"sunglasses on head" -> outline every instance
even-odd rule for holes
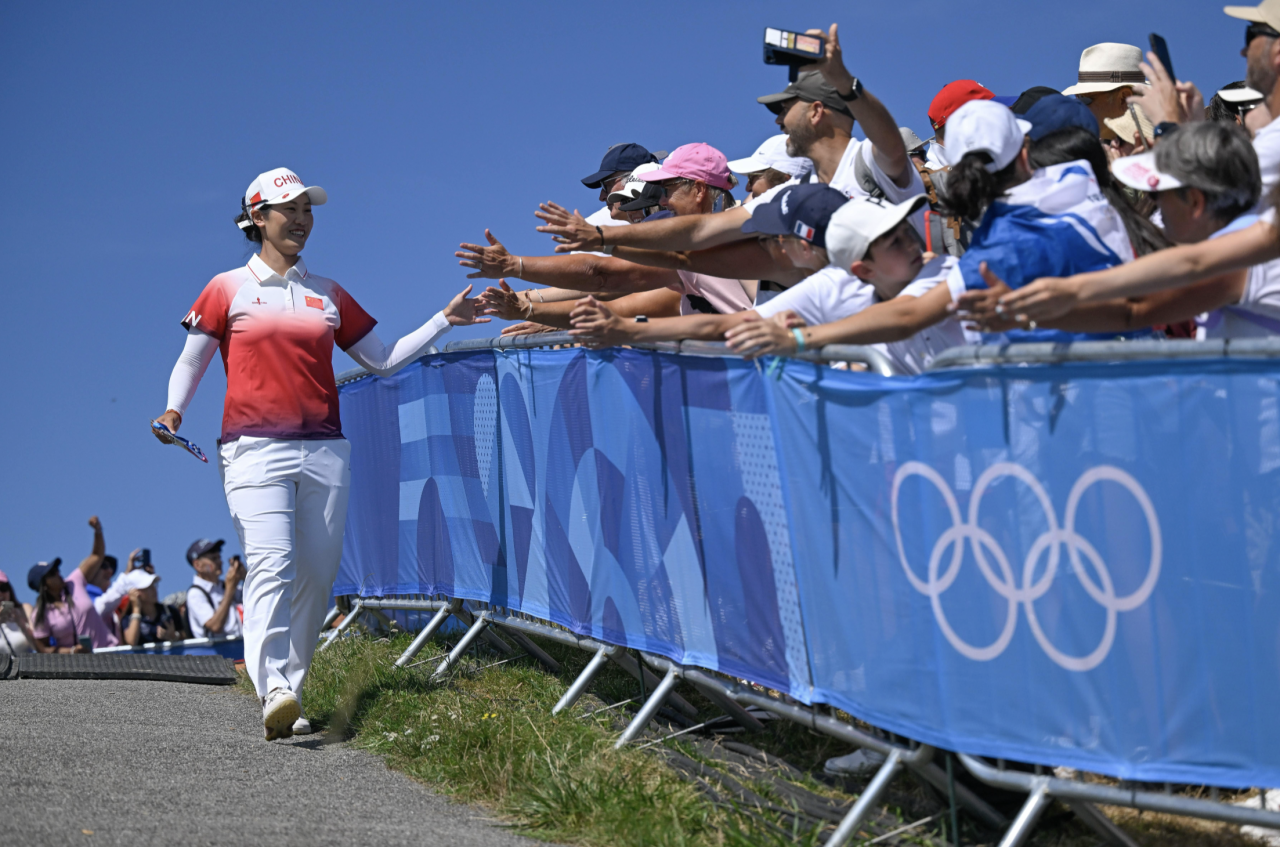
[[[1254,39],[1261,36],[1271,38],[1275,38],[1280,37],[1280,32],[1267,24],[1260,22],[1253,22],[1247,26],[1245,39],[1247,48]]]

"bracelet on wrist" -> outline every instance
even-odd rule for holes
[[[519,264],[519,270],[516,278],[523,279],[524,277],[524,264],[522,255],[517,257]]]
[[[797,352],[804,352],[806,349],[806,341],[802,329],[798,328],[793,328],[791,331],[796,341],[797,347]]]

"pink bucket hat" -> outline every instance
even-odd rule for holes
[[[730,173],[725,155],[715,148],[705,143],[693,143],[678,147],[662,162],[659,169],[641,174],[634,174],[637,179],[648,182],[656,182],[678,178],[690,179],[704,182],[708,185],[725,190],[731,190]]]

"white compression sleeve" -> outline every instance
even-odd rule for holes
[[[389,376],[424,354],[430,346],[452,328],[443,312],[437,312],[426,324],[386,347],[373,329],[346,351],[357,363],[379,376]]]
[[[218,339],[194,327],[189,332],[185,346],[174,367],[169,383],[166,409],[177,411],[180,415],[184,415],[201,379],[219,347]]]

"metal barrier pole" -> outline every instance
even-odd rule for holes
[[[553,715],[557,714],[573,705],[582,695],[608,660],[610,647],[602,645],[591,658],[587,665],[570,686],[551,711]]]
[[[364,610],[363,601],[358,599],[354,605],[350,613],[346,616],[341,624],[327,634],[327,639],[317,648],[317,652],[323,651],[333,644],[332,643],[360,617]]]
[[[341,614],[341,610],[336,605],[328,611],[320,629],[323,633],[334,621]]]
[[[644,674],[643,681],[647,690],[652,691],[659,683],[659,679],[646,668],[635,661],[622,647],[610,655],[610,659],[616,663],[635,678],[642,679],[640,675]],[[672,706],[689,718],[696,718],[699,711],[677,693],[672,692],[669,698]]]
[[[839,361],[863,364],[872,372],[882,376],[900,375],[891,361],[884,353],[872,346],[848,345],[829,345],[822,348],[792,355],[787,358],[820,363]],[[581,342],[566,331],[522,336],[506,336],[484,339],[470,339],[451,342],[445,347],[445,353],[451,353],[498,349],[532,349],[564,345],[576,346]],[[685,340],[676,342],[659,342],[627,345],[633,348],[688,355],[742,357],[729,349],[724,342]],[[360,376],[361,372],[349,371],[341,375],[349,380]]]
[[[675,685],[677,678],[676,666],[672,665],[649,697],[644,703],[628,726],[615,744],[615,749],[620,749],[630,742],[642,732],[656,713]]]
[[[741,726],[750,731],[761,731],[765,726],[728,694],[723,685],[711,684],[706,680],[713,679],[700,672],[695,675],[687,672],[684,668],[665,658],[642,653],[646,662],[660,670],[675,671],[679,676],[683,677]]]
[[[428,641],[443,625],[451,614],[461,607],[461,600],[454,599],[447,605],[440,608],[427,625],[414,640],[406,651],[396,661],[394,665],[397,668],[403,668],[418,654]]]
[[[994,787],[1031,792],[1042,784],[1052,796],[1067,802],[1078,800],[1107,805],[1123,806],[1142,810],[1189,816],[1239,825],[1252,825],[1275,829],[1280,827],[1280,812],[1269,811],[1175,795],[1031,774],[997,769],[974,756],[958,753],[959,759],[970,772],[981,781]]]
[[[1014,821],[1006,832],[1000,843],[1000,847],[1017,847],[1029,837],[1040,815],[1050,799],[1047,784],[1044,777],[1038,777],[1032,790]]]
[[[444,676],[451,666],[457,662],[473,641],[485,631],[488,621],[484,618],[476,618],[451,652],[443,660],[432,675],[432,680],[437,680]]]
[[[903,764],[900,750],[894,749],[888,755],[885,761],[849,811],[840,822],[836,830],[825,843],[827,847],[840,847],[856,834],[863,821],[877,805],[881,796],[889,786],[893,778]]]
[[[529,654],[545,667],[550,673],[555,674],[560,672],[562,665],[539,647],[527,637],[516,630],[507,628],[495,623],[494,626],[511,638]]]

